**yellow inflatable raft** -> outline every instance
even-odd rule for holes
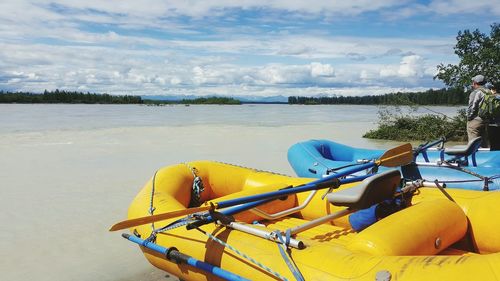
[[[347,216],[343,216],[311,228],[304,228],[289,239],[288,253],[284,256],[280,251],[278,243],[255,235],[255,232],[268,233],[285,232],[290,229],[298,229],[310,222],[331,214],[346,214],[346,207],[334,205],[336,201],[357,200],[349,198],[349,192],[338,198],[322,197],[326,189],[290,195],[234,216],[235,222],[229,222],[231,226],[212,223],[190,230],[173,224],[171,229],[156,234],[155,244],[167,247],[174,247],[181,252],[251,280],[296,280],[287,260],[305,280],[500,280],[500,192],[481,192],[465,190],[447,190],[454,202],[448,199],[436,188],[421,187],[413,196],[411,206],[390,215],[357,233],[350,228]],[[297,178],[210,161],[198,161],[161,168],[138,194],[130,206],[128,215],[130,219],[163,213],[186,209],[194,204],[192,196],[193,182],[199,190],[200,202],[227,200],[306,183],[315,179]],[[162,254],[140,247],[151,264],[185,280],[219,280],[214,276],[189,265],[176,263],[168,260]],[[151,236],[152,224],[146,224],[129,229],[137,236],[145,239]],[[159,229],[174,222],[179,218],[154,223],[153,228]],[[339,188],[339,194],[358,185],[354,183],[343,185]]]

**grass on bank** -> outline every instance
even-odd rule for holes
[[[403,141],[412,141],[419,140],[426,141],[436,139],[445,136],[447,140],[463,142],[467,142],[466,123],[467,119],[465,109],[461,109],[457,111],[457,115],[453,117],[449,117],[444,115],[430,114],[416,116],[412,116],[411,113],[402,112],[397,106],[396,110],[383,109],[379,110],[379,115],[378,128],[368,132],[362,137],[374,139],[381,139]]]

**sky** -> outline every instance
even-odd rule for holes
[[[458,31],[478,29],[488,34],[492,23],[500,21],[500,0],[446,0],[442,1],[370,0],[330,1],[274,0],[187,0],[143,1],[131,0],[109,1],[102,0],[62,1],[1,0],[0,5],[0,90],[40,92],[57,89],[101,93],[143,95],[204,95],[273,96],[358,95],[381,94],[398,91],[422,91],[427,89],[444,87],[441,81],[433,79],[439,64],[455,64],[459,61],[453,49]]]

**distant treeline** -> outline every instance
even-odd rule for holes
[[[0,103],[60,103],[83,104],[141,104],[143,102],[140,96],[122,95],[97,94],[93,93],[86,93],[80,92],[59,90],[51,91],[46,91],[42,94],[38,94],[26,92],[8,92],[0,91]]]
[[[406,104],[429,105],[467,105],[469,93],[463,91],[462,89],[452,88],[446,89],[444,88],[437,90],[430,89],[424,92],[400,92],[381,95],[357,96],[320,97],[311,97],[291,96],[287,99],[289,104],[352,104],[375,105]]]
[[[193,99],[183,99],[179,101],[173,101],[155,100],[151,100],[145,99],[142,101],[146,104],[160,105],[161,104],[223,104],[238,105],[242,102],[238,100],[233,98],[227,97],[218,97],[212,96],[214,97],[209,97],[205,98],[205,97]]]
[[[210,97],[206,98],[186,99],[181,100],[180,103],[187,104],[240,104],[242,103],[238,100],[233,98],[227,97]]]

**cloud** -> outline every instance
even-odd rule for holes
[[[437,85],[432,78],[436,72],[431,70],[436,68],[432,66],[427,65],[425,60],[421,56],[415,55],[410,55],[402,58],[399,64],[399,66],[395,65],[391,65],[385,66],[381,68],[379,74],[380,78],[385,79],[389,82],[392,80],[392,82],[386,84],[394,84],[394,82],[398,81],[402,84],[410,84],[417,85],[415,84],[428,85]]]
[[[299,85],[304,84],[316,84],[320,86],[330,83],[335,75],[334,69],[331,65],[314,62],[306,65],[294,65],[272,64],[256,67],[248,67],[244,68],[234,65],[200,66],[196,66],[192,69],[192,73],[190,81],[195,85],[232,85],[236,84],[265,86],[274,87],[280,87],[293,84]]]
[[[361,0],[353,0],[348,2],[336,1],[321,1],[317,2],[276,0],[269,1],[265,0],[246,0],[238,1],[216,0],[181,1],[169,0],[149,0],[140,2],[129,0],[123,0],[118,4],[113,2],[93,0],[85,1],[65,1],[38,1],[43,5],[75,14],[80,14],[92,10],[99,11],[101,14],[111,16],[122,15],[126,15],[138,17],[155,17],[180,15],[194,17],[201,17],[220,16],[225,12],[229,12],[236,9],[247,10],[253,9],[264,10],[268,9],[275,10],[281,10],[293,13],[299,13],[318,14],[322,13],[333,14],[354,15],[362,13],[400,5],[401,2],[396,0],[383,0],[379,1]]]
[[[467,0],[447,0],[441,1],[433,0],[428,6],[429,9],[434,12],[443,15],[448,15],[464,13],[467,14],[473,14],[484,15],[488,13],[496,15],[500,15],[500,4],[498,1],[484,0],[469,1]]]
[[[281,92],[300,92],[311,93],[345,91],[364,87],[381,89],[426,86],[434,86],[438,83],[430,79],[438,62],[454,63],[456,59],[453,53],[454,36],[389,36],[360,33],[339,36],[339,28],[352,22],[365,20],[367,24],[382,25],[384,20],[376,21],[383,11],[416,7],[408,1],[385,0],[325,1],[244,0],[240,1],[217,0],[199,1],[164,1],[156,0],[141,2],[126,0],[115,2],[92,0],[87,1],[29,0],[0,1],[0,89],[29,90],[39,92],[45,89],[83,89],[96,92],[146,94],[185,92],[193,94],[204,94],[215,91],[228,92],[237,90],[262,94]],[[425,14],[445,14],[444,8],[437,0],[426,5],[420,4],[419,10]],[[468,7],[466,1],[447,0],[455,6],[446,13],[462,13]],[[485,1],[479,1],[480,6],[496,9]],[[368,17],[357,17],[364,14]]]
[[[309,55],[313,53],[315,51],[310,46],[306,46],[301,44],[293,44],[295,45],[281,46],[280,48],[277,52],[278,55],[295,56]]]
[[[310,72],[312,77],[334,77],[335,75],[333,67],[329,64],[323,64],[318,62],[314,62],[310,64],[311,72]]]
[[[358,53],[357,53],[350,52],[345,55],[352,60],[357,61],[363,61],[367,59],[366,57]]]
[[[383,54],[380,56],[387,56],[400,55],[403,51],[401,49],[397,48],[392,48],[388,50]]]
[[[411,56],[406,56],[402,58],[401,64],[398,70],[398,75],[401,77],[422,77],[423,71],[424,70],[422,57],[421,57],[417,55],[409,55]]]
[[[480,0],[476,1],[462,0],[433,0],[426,4],[420,3],[412,3],[408,5],[398,7],[397,8],[382,12],[388,19],[393,20],[405,19],[417,16],[428,15],[449,16],[459,15],[464,16],[470,16],[475,15],[487,18],[490,18],[496,21],[496,16],[500,16],[500,6],[498,0],[490,1],[492,0]]]
[[[291,88],[308,88],[312,86],[325,89],[338,87],[342,89],[390,85],[392,87],[404,87],[409,82],[421,81],[422,85],[437,86],[423,80],[430,75],[432,64],[428,64],[422,57],[414,55],[403,57],[400,62],[393,64],[342,64],[334,65],[320,60],[307,63],[288,64],[280,63],[259,63],[255,65],[241,66],[236,61],[231,62],[219,56],[185,56],[175,51],[167,52],[160,50],[137,50],[92,46],[50,46],[42,44],[27,46],[12,44],[0,44],[0,65],[4,70],[3,77],[9,77],[0,80],[0,88],[40,92],[46,89],[84,89],[89,91],[119,94],[129,93],[136,94],[161,94],[187,91],[191,94],[201,94],[218,90],[227,87],[231,88],[240,86],[246,92],[267,93],[262,88],[267,88],[271,92],[282,91],[285,87],[287,94]]]

